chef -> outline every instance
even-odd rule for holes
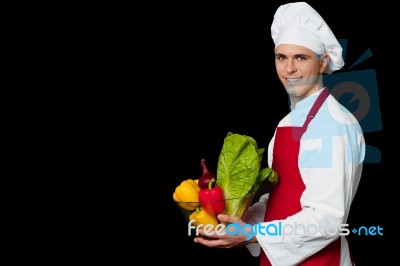
[[[245,245],[253,256],[260,256],[260,265],[322,265],[326,266],[353,265],[350,248],[345,236],[345,228],[351,205],[360,181],[365,153],[365,143],[362,130],[356,118],[333,97],[323,83],[323,73],[330,74],[343,67],[342,48],[326,22],[311,6],[304,2],[296,2],[280,6],[275,13],[271,28],[271,32],[274,43],[275,62],[276,72],[289,97],[291,112],[279,122],[268,148],[268,165],[278,173],[279,183],[266,194],[262,196],[259,201],[250,207],[243,220],[225,215],[219,215],[218,219],[226,224],[235,222],[257,225],[253,238],[247,241],[243,235],[215,235],[215,240],[195,238],[195,242],[211,247],[223,247],[227,248]]]

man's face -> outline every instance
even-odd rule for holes
[[[317,54],[311,50],[302,46],[287,44],[282,44],[275,48],[275,60],[276,70],[279,77],[287,92],[296,103],[303,98],[312,94],[322,87],[322,77],[321,75],[326,67],[327,63],[326,56],[319,58]]]

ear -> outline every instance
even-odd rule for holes
[[[322,55],[320,62],[320,74],[324,73],[324,72],[328,65],[328,63],[330,59],[328,55],[327,54],[323,54],[325,55]]]

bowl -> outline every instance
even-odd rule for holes
[[[192,224],[197,225],[201,223],[205,225],[206,223],[216,226],[219,222],[217,219],[217,215],[220,213],[229,215],[237,217],[241,219],[244,217],[247,211],[253,200],[255,194],[251,194],[246,196],[221,200],[194,202],[174,201],[188,223],[193,219],[197,220]],[[221,206],[224,206],[223,211],[221,211]]]

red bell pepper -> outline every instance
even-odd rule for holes
[[[203,209],[210,214],[214,215],[219,214],[223,212],[225,208],[225,199],[223,191],[221,187],[219,186],[214,186],[213,188],[213,184],[216,180],[213,178],[209,181],[208,186],[208,188],[202,189],[199,192],[199,198],[200,204]]]

